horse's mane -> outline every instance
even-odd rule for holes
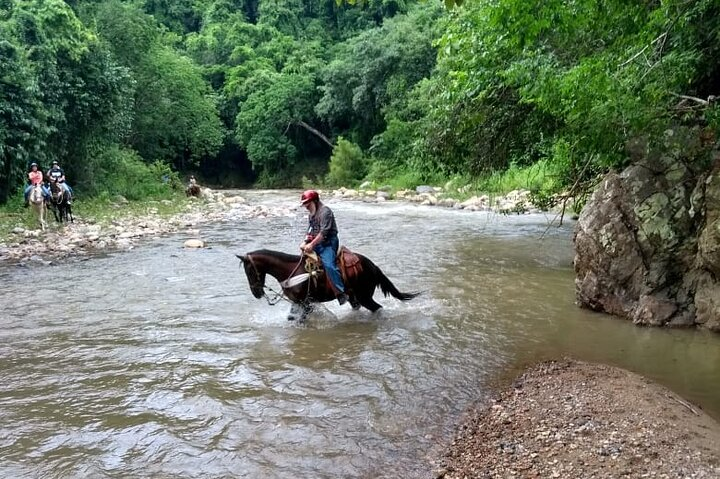
[[[265,249],[261,249],[248,253],[248,255],[261,255],[273,257],[279,259],[279,260],[288,262],[293,261],[299,261],[300,255],[294,255],[278,251]]]

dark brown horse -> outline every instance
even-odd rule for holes
[[[201,187],[196,184],[189,184],[186,188],[186,196],[190,197],[191,196],[198,197],[198,199],[201,195]]]
[[[331,286],[326,280],[324,273],[315,274],[312,267],[305,268],[309,258],[276,251],[262,249],[238,256],[241,260],[253,296],[259,299],[266,296],[266,274],[274,277],[281,285],[283,295],[293,303],[302,307],[301,321],[312,308],[311,303],[325,302],[335,300],[335,294]],[[383,307],[372,299],[375,291],[379,286],[385,296],[391,295],[397,299],[406,301],[415,297],[420,293],[408,293],[400,292],[378,267],[368,258],[359,254],[353,254],[357,262],[353,267],[352,272],[345,268],[345,287],[353,302],[374,312]],[[292,277],[307,275],[306,271],[311,271],[311,275],[307,280],[293,286],[294,281],[287,281]],[[295,319],[289,315],[288,319]]]
[[[71,200],[70,195],[63,187],[63,186],[54,181],[50,181],[50,191],[51,195],[49,204],[48,205],[52,211],[57,222],[74,222],[74,218],[72,214],[72,207],[70,201]]]

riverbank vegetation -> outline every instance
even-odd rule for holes
[[[661,139],[668,128],[682,124],[697,128],[704,141],[715,142],[720,124],[717,86],[720,82],[720,6],[713,0],[627,3],[619,0],[533,3],[514,0],[458,2],[379,0],[345,2],[297,0],[104,1],[20,0],[0,4],[0,204],[19,201],[28,163],[35,161],[45,168],[58,159],[81,199],[121,194],[131,199],[169,195],[189,173],[214,186],[353,186],[366,181],[399,188],[460,181],[473,190],[500,191],[528,187],[541,199],[560,192],[575,194],[591,187],[599,174],[632,161],[625,144],[635,138]]]

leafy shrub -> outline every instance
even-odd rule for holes
[[[176,173],[166,163],[158,162],[149,165],[143,162],[136,152],[117,147],[113,147],[103,151],[96,159],[96,166],[102,173],[102,185],[98,192],[104,192],[110,195],[121,195],[130,200],[138,200],[150,197],[161,197],[168,196],[173,188],[177,188],[181,186],[180,180]]]
[[[356,184],[364,178],[367,172],[367,165],[361,148],[357,145],[340,137],[333,151],[330,161],[330,170],[326,178],[326,180],[329,186],[348,186]]]

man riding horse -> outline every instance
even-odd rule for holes
[[[321,259],[323,267],[331,282],[339,304],[344,305],[349,300],[342,277],[336,261],[339,245],[338,230],[333,211],[320,201],[318,192],[314,190],[306,190],[301,197],[301,203],[309,212],[309,225],[307,234],[300,248],[305,255],[314,251]],[[358,307],[353,297],[351,303],[354,308]]]
[[[64,192],[68,195],[67,204],[72,205],[72,196],[73,192],[69,185],[67,184],[64,172],[59,165],[58,161],[53,161],[51,169],[48,171],[47,175],[50,182],[60,185]]]

